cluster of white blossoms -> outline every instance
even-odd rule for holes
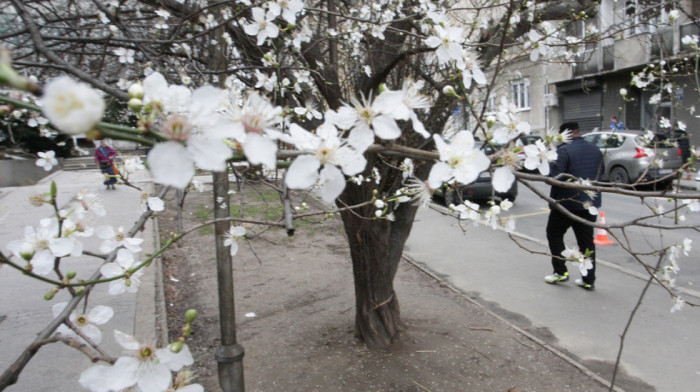
[[[346,176],[352,177],[365,170],[364,151],[377,140],[397,140],[402,134],[398,121],[410,121],[414,131],[425,137],[429,136],[415,112],[430,106],[428,98],[420,94],[421,84],[407,81],[400,90],[383,89],[376,97],[354,98],[336,111],[330,110],[323,114],[324,122],[312,133],[293,123],[284,117],[282,107],[272,105],[269,100],[254,91],[241,98],[235,91],[206,86],[193,90],[181,85],[169,85],[161,73],[153,72],[139,85],[132,86],[129,91],[132,96],[131,107],[140,110],[140,115],[151,122],[158,132],[170,140],[157,143],[148,154],[148,165],[155,182],[183,189],[190,183],[197,167],[205,170],[224,171],[235,150],[241,150],[250,164],[261,164],[270,169],[276,168],[278,140],[296,146],[300,153],[288,170],[286,185],[292,189],[302,189],[318,184],[322,199],[331,204],[345,188]],[[447,143],[439,136],[434,136],[440,158],[431,171],[428,181],[429,188],[438,189],[443,182],[469,184],[491,166],[491,160],[475,145],[472,133],[461,131]],[[493,179],[495,190],[501,192],[508,190],[515,179],[513,172],[524,158],[526,167],[539,170],[543,174],[547,174],[549,162],[557,157],[552,148],[540,143],[525,149],[525,154],[517,154],[513,149],[502,152]],[[65,108],[62,100],[45,100],[44,113],[62,112],[63,116],[57,127],[70,133],[91,128],[100,118],[86,122],[82,116],[74,116],[73,110],[83,113],[91,105],[103,106],[103,101],[94,99],[99,93],[72,94],[73,105]],[[503,100],[498,116],[498,125],[493,132],[494,142],[509,141],[530,131],[529,123],[517,121],[516,109]],[[84,92],[89,87],[62,77],[63,89]],[[129,159],[123,165],[127,173],[143,166],[137,159]],[[476,81],[481,79],[477,70],[472,67],[471,74]],[[67,120],[80,117],[74,124]]]
[[[482,212],[479,205],[470,201],[466,200],[457,205],[451,204],[449,209],[458,213],[457,217],[461,220],[471,220],[475,226],[480,223],[490,227],[494,230],[499,228],[511,234],[515,229],[515,220],[508,216],[500,216],[504,212],[509,210],[514,204],[509,200],[505,199],[498,204],[494,203],[487,209]]]
[[[24,238],[6,244],[11,256],[26,263],[25,269],[36,275],[45,276],[54,271],[59,272],[59,261],[64,257],[80,257],[83,253],[82,238],[89,237],[95,234],[103,240],[98,251],[108,254],[116,251],[115,261],[100,266],[100,273],[106,278],[117,278],[109,283],[108,292],[113,295],[138,291],[142,273],[136,255],[140,252],[143,239],[129,237],[123,227],[115,228],[106,225],[95,227],[95,220],[106,215],[103,203],[97,194],[82,189],[65,209],[58,210],[56,216],[40,220],[38,227],[25,227]],[[123,347],[134,353],[118,358],[114,365],[98,365],[85,370],[80,377],[80,384],[92,391],[106,391],[129,390],[136,386],[144,391],[165,391],[173,385],[172,371],[178,371],[194,361],[185,343],[174,352],[169,348],[158,349],[137,343],[132,337],[115,330],[115,338]],[[89,309],[73,310],[64,323],[55,331],[64,337],[75,339],[82,344],[97,345],[103,340],[101,327],[115,315],[113,309],[102,304]],[[32,204],[36,206],[55,203],[51,194],[39,194],[31,197]],[[148,208],[158,211],[163,210],[163,202],[159,198],[146,195]],[[59,302],[52,307],[53,317],[59,317],[65,310],[68,302]],[[74,271],[61,271],[60,277],[67,283],[78,278]],[[203,391],[200,385],[182,383],[180,390]],[[139,168],[140,162],[134,161],[127,166]],[[54,289],[46,298],[50,300],[58,289]]]
[[[688,238],[685,238],[682,243],[670,246],[666,251],[667,259],[668,263],[662,267],[657,274],[657,278],[661,281],[668,284],[670,287],[674,287],[675,283],[675,279],[672,275],[678,275],[680,271],[678,263],[679,260],[682,255],[688,257],[692,246],[692,240]],[[674,304],[670,311],[673,313],[682,309],[686,302],[677,295],[673,297]]]
[[[105,215],[105,211],[101,201],[97,195],[82,190],[67,208],[59,210],[57,216],[40,220],[38,227],[26,226],[22,240],[14,240],[7,244],[7,249],[17,258],[26,262],[26,269],[35,274],[44,276],[53,271],[58,258],[69,256],[77,257],[83,254],[83,245],[81,238],[90,236],[94,233],[93,224],[94,219]],[[32,204],[39,206],[50,202],[50,195],[44,194],[31,197]]]
[[[578,264],[579,270],[582,276],[587,276],[588,270],[593,268],[592,259],[575,247],[574,248],[570,248],[567,246],[565,250],[561,254],[566,260],[574,262]]]
[[[114,329],[114,338],[126,352],[126,355],[119,357],[113,365],[95,365],[82,372],[79,381],[82,386],[93,392],[103,392],[133,390],[160,392],[165,392],[172,386],[173,382],[172,372],[179,372],[183,367],[193,365],[193,358],[187,344],[182,344],[181,349],[175,353],[170,347],[158,348],[148,344],[141,344],[132,336]],[[192,384],[184,388],[177,388],[181,391],[204,391],[200,384]]]

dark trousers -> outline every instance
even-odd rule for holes
[[[105,182],[104,180],[103,184],[109,186],[117,183],[117,181],[113,167],[111,163],[107,162],[103,163],[101,161],[99,165],[102,173],[106,175]]]
[[[555,273],[562,275],[567,272],[567,268],[561,254],[565,250],[564,237],[565,233],[570,227],[573,229],[577,242],[579,250],[584,254],[587,249],[593,252],[590,257],[592,261],[593,268],[588,270],[587,275],[582,277],[583,281],[589,284],[593,284],[595,280],[595,245],[593,241],[594,228],[583,223],[578,222],[571,219],[552,206],[546,228],[547,237],[552,258],[552,265]],[[575,210],[570,213],[591,222],[595,222],[597,217],[591,214],[586,210]]]

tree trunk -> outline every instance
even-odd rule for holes
[[[375,209],[371,206],[359,210],[342,212],[342,216],[349,243],[353,265],[356,305],[355,334],[370,347],[379,348],[390,346],[405,327],[401,320],[398,298],[393,286],[393,282],[402,254],[405,242],[410,234],[417,207],[409,203],[403,203],[394,213],[396,218],[393,222],[383,219],[373,219]],[[350,184],[342,196],[343,202],[350,205],[371,199],[371,183],[365,183],[361,186]]]

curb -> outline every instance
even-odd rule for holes
[[[532,334],[513,324],[504,318],[495,313],[478,302],[474,300],[458,289],[431,272],[420,265],[405,252],[402,256],[404,260],[439,283],[460,296],[472,304],[478,307],[491,316],[495,318],[523,336],[529,339],[546,350],[550,352],[576,368],[595,381],[607,388],[611,387],[610,382],[601,377],[581,363]],[[622,389],[616,386],[611,389],[617,392],[626,392]]]
[[[153,342],[158,347],[163,347],[169,343],[162,266],[162,257],[157,257],[152,262],[150,266],[145,269],[142,277],[141,288],[137,293],[136,302],[136,309],[134,317],[134,335],[142,342]],[[160,249],[159,226],[156,214],[147,222],[143,232],[144,242],[144,254],[153,253]]]

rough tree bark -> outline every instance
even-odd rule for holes
[[[355,332],[369,347],[388,347],[405,327],[401,319],[398,299],[394,290],[393,283],[402,254],[405,242],[409,236],[417,209],[417,205],[404,203],[394,213],[397,219],[393,222],[368,218],[374,216],[374,207],[370,206],[358,211],[344,211],[342,217],[350,248],[352,258],[356,304]],[[340,199],[349,205],[361,203],[371,199],[373,186],[365,182],[362,186],[350,185]]]

